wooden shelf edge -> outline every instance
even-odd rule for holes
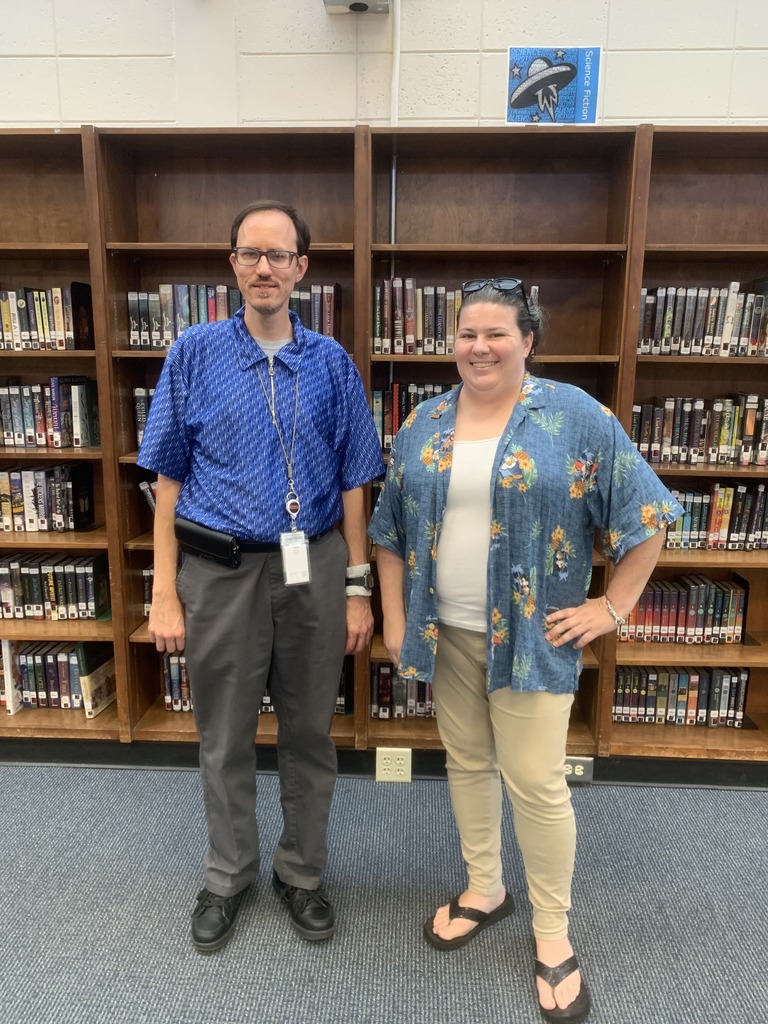
[[[669,665],[728,666],[732,664],[747,668],[761,668],[768,667],[768,634],[761,632],[747,633],[746,643],[736,644],[712,644],[642,643],[620,642],[616,643],[616,665]]]
[[[666,254],[683,255],[708,255],[712,254],[733,255],[737,256],[741,254],[755,255],[768,254],[768,244],[756,243],[739,244],[703,243],[662,243],[646,242],[645,251],[648,255]]]
[[[765,356],[712,356],[690,355],[653,355],[644,354],[636,356],[638,364],[665,365],[677,364],[692,367],[704,365],[716,365],[720,367],[735,365],[741,367],[748,365],[763,367],[768,366],[768,361]]]
[[[450,243],[375,243],[370,246],[374,256],[378,254],[445,255],[514,253],[519,255],[545,253],[569,255],[625,253],[628,246],[624,243]]]
[[[386,355],[380,354],[370,354],[370,363],[399,364],[426,364],[430,365],[441,364],[456,364],[455,355],[393,354]],[[573,355],[537,355],[536,360],[542,364],[583,364],[618,365],[621,358],[617,355],[585,354],[575,354]]]
[[[11,458],[22,461],[31,461],[57,459],[64,459],[68,461],[83,460],[101,461],[103,451],[99,448],[65,448],[45,447],[33,448],[0,446],[0,458]]]
[[[768,550],[756,551],[738,551],[663,549],[657,562],[657,566],[671,566],[684,568],[689,571],[709,567],[738,568],[768,568]]]
[[[81,254],[87,254],[89,249],[88,242],[8,242],[0,243],[0,256],[27,256],[39,254],[47,256]]]
[[[4,715],[0,720],[0,738],[7,737],[51,739],[78,739],[119,741],[120,737],[117,704],[113,703],[93,719],[86,718],[83,710],[79,709],[66,710],[47,708],[24,708],[12,716]]]
[[[137,254],[158,255],[167,254],[171,255],[230,254],[231,248],[227,243],[215,242],[146,242],[112,241],[108,240],[105,244],[106,250],[110,252],[124,252]],[[354,251],[354,244],[350,242],[318,242],[312,241],[312,255],[319,253],[350,253]]]
[[[0,550],[7,550],[31,548],[36,549],[53,549],[63,551],[79,549],[91,549],[106,550],[108,546],[107,528],[100,526],[91,531],[43,531],[20,533],[0,533]]]
[[[141,550],[154,550],[153,536],[153,532],[148,532],[130,539],[123,544],[126,551]]]
[[[197,743],[198,739],[193,713],[187,712],[166,711],[162,698],[158,697],[133,728],[132,739],[136,741],[167,742],[182,742]],[[331,735],[338,748],[354,748],[354,716],[334,715],[331,725]],[[255,739],[257,745],[272,745],[276,744],[278,723],[276,715],[269,713],[263,713],[260,718]]]
[[[169,348],[157,349],[132,349],[126,348],[124,349],[114,349],[110,352],[113,358],[143,359],[150,358],[154,358],[165,359]]]
[[[94,349],[61,349],[53,350],[36,348],[38,349],[26,349],[20,350],[0,349],[0,358],[15,358],[22,357],[26,360],[27,358],[38,359],[69,359],[72,357],[81,357],[95,360],[96,354]],[[0,247],[0,255],[2,255],[2,250]]]
[[[727,464],[719,465],[708,464],[691,466],[683,465],[654,463],[650,464],[658,476],[706,477],[706,476],[747,478],[756,477],[760,480],[764,480],[766,475],[766,467],[757,465],[741,466]]]
[[[105,621],[90,619],[81,619],[58,621],[22,619],[2,619],[0,623],[0,633],[3,639],[27,641],[113,641],[113,625],[111,620]]]
[[[768,714],[748,715],[755,728],[736,729],[725,727],[710,729],[704,726],[647,725],[643,724],[613,723],[608,756],[623,756],[647,758],[676,758],[706,760],[756,761],[768,762]]]

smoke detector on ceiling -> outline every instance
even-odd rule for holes
[[[369,0],[369,2],[355,2],[355,0],[349,0],[349,2],[340,2],[340,0],[323,0],[327,13],[332,14],[366,13],[373,14],[388,14],[390,5],[388,0]]]

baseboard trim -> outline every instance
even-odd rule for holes
[[[198,747],[197,743],[137,742],[127,744],[105,741],[12,738],[7,736],[0,743],[0,763],[29,764],[57,764],[139,769],[198,770]],[[668,759],[633,757],[594,758],[594,784],[650,785],[687,787],[768,789],[768,763],[689,759]],[[357,751],[338,749],[339,774],[375,778],[375,750]],[[444,751],[440,750],[413,750],[412,778],[442,778],[446,776]],[[258,771],[272,772],[277,770],[277,756],[275,747],[260,745],[256,748]]]

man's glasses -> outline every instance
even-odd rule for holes
[[[526,310],[530,316],[530,308],[528,302],[528,298],[522,280],[510,277],[503,277],[491,279],[475,279],[462,283],[462,294],[467,295],[482,290],[484,287],[489,286],[502,293],[509,293],[519,290],[524,300]]]
[[[295,252],[279,249],[261,250],[257,248],[239,247],[232,250],[238,263],[243,266],[256,266],[264,255],[270,266],[275,269],[286,269],[291,266],[292,260],[299,255]]]

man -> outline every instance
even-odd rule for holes
[[[319,882],[327,858],[326,831],[337,767],[335,746],[329,735],[344,657],[365,649],[373,629],[363,486],[383,471],[381,447],[358,372],[339,343],[306,329],[288,307],[291,292],[307,271],[310,233],[292,206],[263,200],[246,207],[233,221],[230,259],[245,305],[230,320],[191,327],[170,349],[154,396],[138,462],[158,474],[153,598],[148,630],[159,651],[185,650],[200,746],[200,763],[209,839],[202,888],[192,918],[192,942],[201,951],[217,950],[229,939],[242,896],[259,871],[259,838],[255,812],[255,738],[259,708],[267,683],[278,718],[277,754],[284,828],[273,862],[273,884],[299,934],[309,940],[327,939],[335,929],[334,910]],[[188,552],[177,577],[178,548]],[[343,535],[333,528],[343,517]]]

